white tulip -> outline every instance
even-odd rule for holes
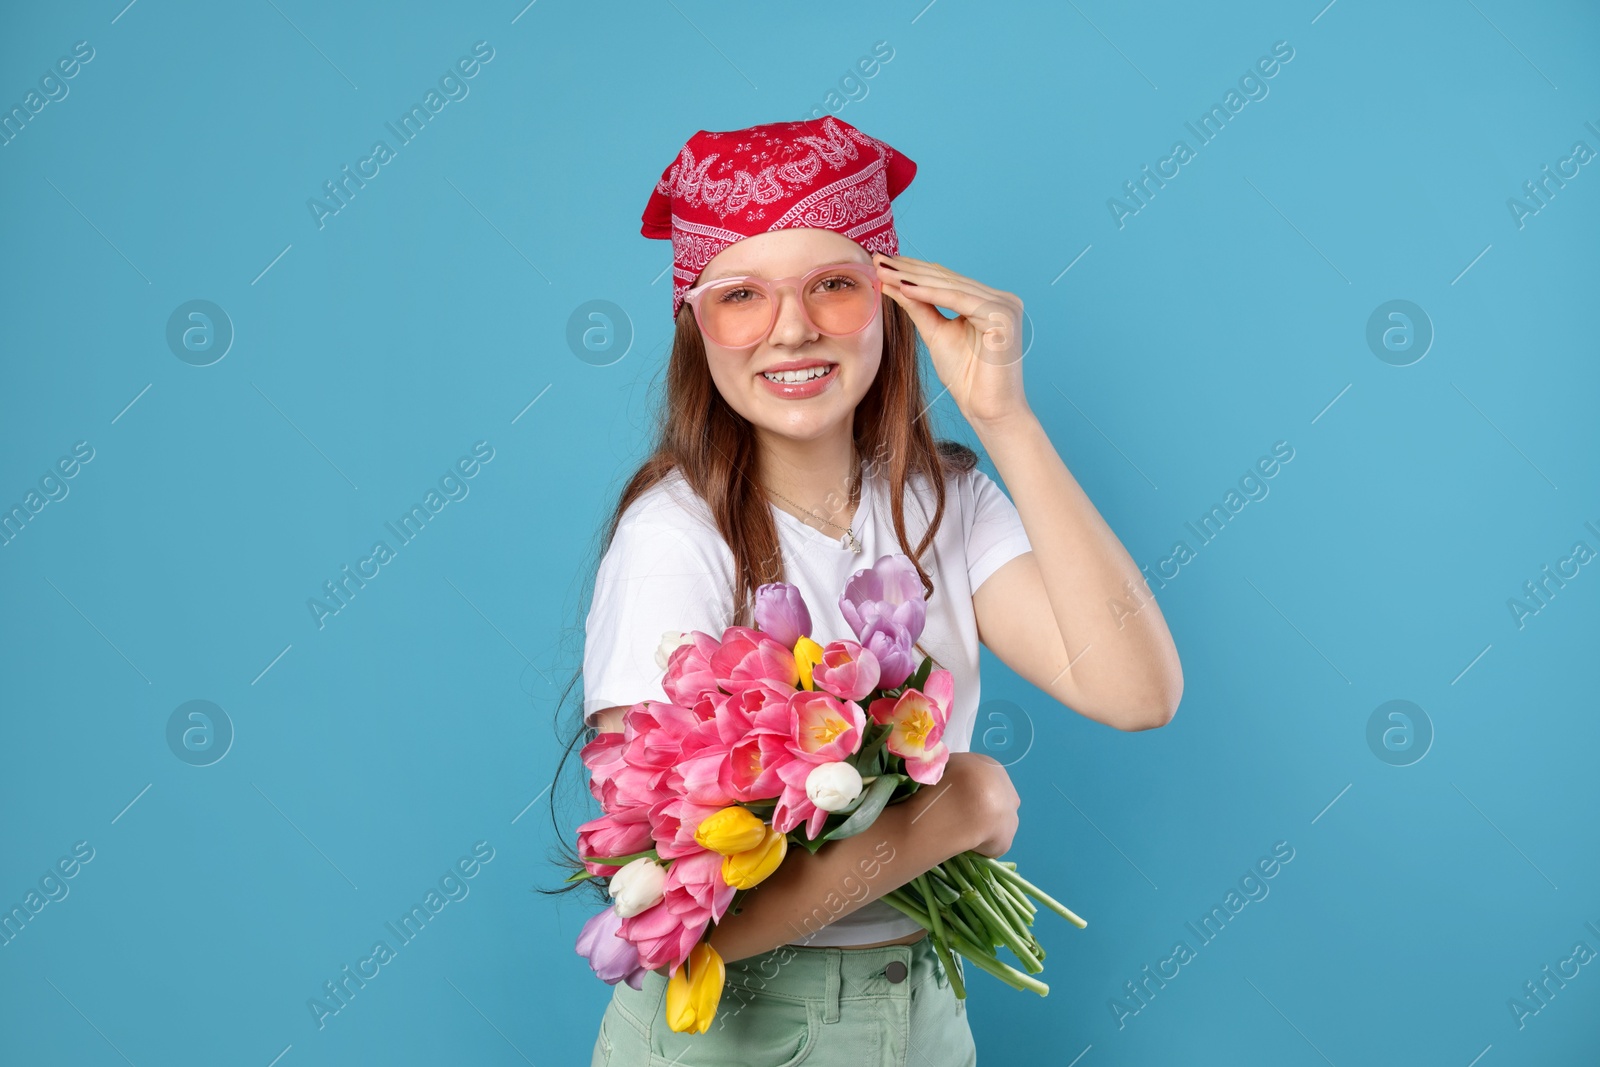
[[[655,654],[655,659],[660,669],[665,670],[668,666],[670,656],[672,652],[682,645],[692,643],[692,639],[689,633],[673,630],[669,630],[664,632]]]
[[[829,812],[839,811],[848,806],[860,795],[863,787],[862,778],[854,766],[846,762],[828,762],[816,766],[806,777],[806,792],[809,799],[816,807]]]
[[[631,917],[659,903],[664,897],[664,883],[667,871],[666,867],[647,856],[637,858],[622,866],[618,872],[610,877],[608,890],[615,903],[616,914],[622,918]]]

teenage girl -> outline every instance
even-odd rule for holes
[[[625,488],[610,523],[585,632],[583,726],[620,731],[626,708],[643,699],[665,700],[660,656],[680,632],[749,624],[755,587],[778,580],[800,586],[818,644],[853,636],[836,605],[846,578],[886,554],[903,553],[915,562],[929,601],[920,649],[953,674],[957,691],[944,739],[952,753],[941,781],[884,810],[870,830],[812,852],[791,848],[783,864],[715,925],[709,939],[727,967],[723,998],[707,1033],[674,1033],[663,1019],[667,969],[645,972],[639,989],[618,980],[594,1045],[593,1065],[735,1065],[751,1067],[975,1064],[972,1030],[923,929],[877,898],[964,850],[1005,855],[1018,828],[1019,797],[1000,762],[969,750],[978,705],[978,643],[1060,705],[1122,731],[1161,727],[1176,713],[1183,682],[1173,639],[1136,565],[1061,460],[1023,392],[1021,300],[934,263],[899,255],[888,202],[910,182],[916,165],[886,144],[832,118],[695,135],[663,175],[645,212],[644,234],[674,240],[674,336],[656,448]],[[939,378],[1016,502],[977,469],[973,450],[931,436],[917,358],[919,335]]]

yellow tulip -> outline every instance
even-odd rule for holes
[[[689,957],[669,980],[665,998],[665,1017],[672,1032],[704,1033],[709,1027],[718,1007],[725,980],[725,964],[717,952],[708,942],[701,942],[692,949]]]
[[[744,852],[757,846],[765,839],[766,823],[742,806],[734,805],[722,809],[702,821],[695,831],[694,838],[701,846],[725,856]]]
[[[722,874],[724,882],[735,889],[749,889],[763,881],[777,869],[785,857],[787,848],[787,835],[768,827],[765,839],[756,847],[740,853],[724,856],[722,863]]]
[[[795,646],[794,655],[802,688],[814,691],[813,676],[813,667],[823,660],[823,647],[809,637],[801,636]]]

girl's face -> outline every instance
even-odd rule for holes
[[[799,293],[791,286],[777,291],[777,314],[769,335],[752,347],[734,350],[704,339],[710,373],[721,395],[734,410],[760,430],[798,440],[815,440],[842,429],[849,434],[855,409],[875,378],[883,353],[883,318],[881,301],[869,325],[856,334],[836,338],[813,330],[802,315]],[[861,264],[874,275],[878,273],[869,253],[855,242],[833,231],[814,229],[786,229],[745,238],[724,249],[709,262],[696,281],[696,286],[724,277],[755,275],[768,280],[803,275],[818,266],[841,263]],[[829,367],[818,391],[802,397],[788,396],[762,373],[774,369],[802,369],[809,366]]]

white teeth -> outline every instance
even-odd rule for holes
[[[827,374],[832,369],[829,365],[795,371],[789,371],[773,373],[765,371],[762,376],[776,383],[795,384],[811,380]]]

